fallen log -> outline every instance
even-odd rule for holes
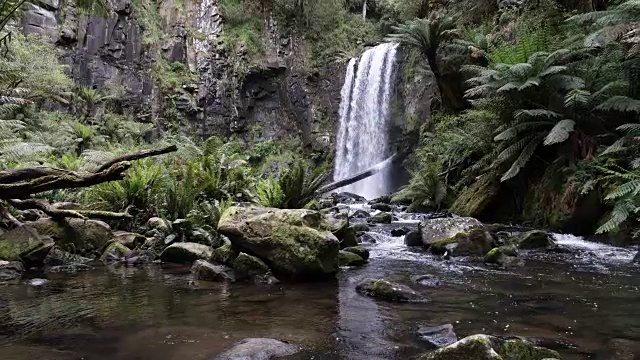
[[[374,175],[390,165],[401,162],[406,156],[406,154],[396,153],[385,160],[366,170],[348,178],[337,181],[326,185],[318,189],[315,194],[317,195],[321,195],[362,180]]]
[[[74,171],[44,166],[0,171],[0,200],[4,200],[9,206],[22,210],[35,209],[43,212],[53,218],[59,219],[66,218],[79,218],[83,219],[92,218],[104,220],[115,220],[128,219],[132,217],[128,212],[120,213],[92,210],[63,209],[57,208],[44,200],[32,198],[36,194],[52,190],[81,188],[124,179],[126,172],[131,166],[130,161],[177,151],[175,144],[160,149],[144,150],[119,156],[112,159],[101,165],[95,171]],[[0,218],[6,219],[13,227],[21,223],[9,211],[3,202],[0,202]]]

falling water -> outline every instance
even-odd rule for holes
[[[351,59],[348,65],[344,83],[341,94],[340,117],[340,123],[337,141],[334,174],[334,180],[341,180],[357,174],[383,161],[388,155],[388,138],[391,96],[396,60],[397,44],[385,43],[368,50],[362,54],[360,58]],[[383,195],[391,191],[389,180],[389,169],[387,168],[370,177],[343,188],[339,191],[346,191],[355,193],[370,199]]]

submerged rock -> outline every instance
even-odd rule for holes
[[[24,267],[21,262],[15,261],[10,261],[0,260],[0,281],[8,281],[20,278],[24,271]]]
[[[263,338],[248,338],[237,343],[230,349],[212,359],[215,360],[269,360],[295,354],[302,350],[297,346],[273,339]]]
[[[556,246],[555,242],[550,235],[546,232],[538,230],[531,230],[533,231],[526,232],[520,235],[516,240],[518,248],[523,249],[530,249],[551,248]]]
[[[237,257],[233,262],[233,268],[235,275],[238,280],[250,279],[256,276],[270,274],[270,270],[266,264],[261,260],[256,257],[249,255],[245,253],[240,253]]]
[[[213,252],[210,246],[194,243],[174,243],[165,249],[160,256],[161,261],[170,263],[185,264],[189,264],[200,259],[207,259],[211,258]]]
[[[235,281],[235,278],[231,271],[231,268],[221,265],[216,265],[209,262],[205,260],[196,260],[192,266],[191,271],[196,279],[200,280],[213,281]]]
[[[369,250],[361,246],[352,246],[354,247],[343,248],[344,251],[353,253],[359,256],[364,260],[368,260],[370,255]]]
[[[352,252],[344,251],[346,250],[340,250],[338,256],[339,265],[342,266],[361,266],[365,264],[366,262],[363,258],[356,254]]]
[[[417,331],[417,336],[422,340],[426,342],[435,348],[440,348],[454,343],[458,340],[453,328],[453,325],[449,324],[433,327],[420,327]]]
[[[406,302],[425,301],[424,297],[419,294],[410,288],[401,284],[393,283],[383,279],[377,279],[367,278],[360,282],[356,287],[357,292],[363,295],[383,300],[394,302]]]
[[[292,279],[300,280],[326,277],[335,274],[338,270],[338,254],[340,246],[339,240],[331,232],[331,227],[326,217],[316,211],[301,209],[281,209],[246,207],[231,207],[223,215],[219,223],[219,232],[228,237],[233,245],[239,249],[255,255],[264,261],[274,272],[277,277],[282,276]]]
[[[412,277],[412,281],[413,281],[420,285],[427,287],[436,287],[438,286],[442,283],[439,279],[432,275],[428,274],[424,275],[420,275]]]
[[[421,246],[423,245],[420,231],[416,230],[412,230],[405,235],[404,239],[404,243],[405,245],[410,247]]]
[[[101,255],[102,251],[109,241],[113,239],[114,235],[109,225],[101,221],[93,220],[78,219],[74,218],[56,221],[50,218],[42,218],[36,221],[27,223],[31,226],[42,236],[50,236],[60,248],[66,251],[89,257],[95,257]]]
[[[54,245],[50,238],[43,237],[33,228],[27,225],[21,225],[0,235],[0,259],[8,261],[21,261],[28,267],[36,266],[41,266],[47,254]]]
[[[389,224],[392,222],[393,218],[391,213],[383,212],[381,212],[377,214],[368,219],[368,222],[375,224]]]
[[[428,247],[434,243],[448,239],[460,233],[469,231],[469,230],[482,227],[482,223],[475,218],[465,217],[456,217],[452,218],[442,218],[428,219],[421,222],[420,226],[423,244]]]
[[[525,360],[561,359],[560,355],[555,351],[540,347],[521,339],[512,339],[506,340],[487,335],[480,334],[467,337],[452,344],[421,356],[418,360],[513,360],[511,359]]]

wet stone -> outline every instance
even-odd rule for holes
[[[433,347],[436,348],[447,346],[456,342],[458,339],[451,324],[443,325],[432,327],[421,326],[417,331],[417,336],[422,340],[426,342]]]
[[[211,359],[214,360],[269,360],[292,355],[297,353],[302,350],[300,347],[277,340],[265,338],[248,338],[237,343],[230,349]]]

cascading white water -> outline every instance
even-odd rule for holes
[[[383,161],[388,155],[388,136],[390,117],[391,94],[396,63],[397,44],[385,43],[368,50],[362,54],[360,58],[351,59],[348,65],[344,83],[341,94],[340,117],[340,123],[337,141],[334,171],[334,180],[341,180],[357,174]],[[389,181],[389,168],[382,170],[375,175],[338,190],[355,193],[370,199],[383,195],[391,191]]]

